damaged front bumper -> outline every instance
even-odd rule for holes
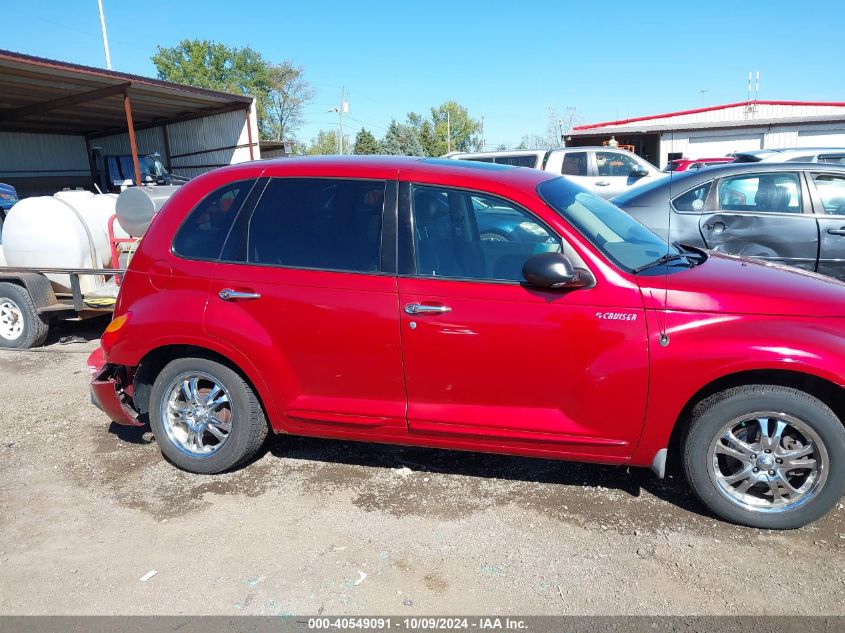
[[[131,383],[125,367],[110,364],[106,362],[102,348],[98,348],[89,356],[88,365],[92,375],[90,390],[91,401],[113,421],[119,424],[131,426],[144,426],[144,422],[138,420],[138,413],[131,405]]]

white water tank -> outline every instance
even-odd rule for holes
[[[128,188],[119,195],[116,207],[118,221],[125,231],[131,235],[137,237],[143,236],[154,217],[166,202],[179,187],[175,186],[145,186]]]
[[[116,196],[112,194],[98,195],[85,191],[62,191],[53,196],[33,197],[20,200],[10,210],[3,227],[3,253],[7,266],[45,268],[111,268],[111,248],[108,236],[108,221],[115,214]],[[86,293],[94,291],[106,281],[102,276],[80,275],[81,292]],[[70,292],[70,275],[47,275],[57,292]],[[115,236],[126,237],[126,233],[115,223]]]

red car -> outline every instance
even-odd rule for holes
[[[735,157],[715,157],[711,158],[688,159],[688,158],[677,159],[670,161],[662,171],[667,173],[684,171],[692,169],[698,169],[702,167],[719,164],[731,163],[735,161]]]
[[[117,423],[150,426],[164,455],[177,466],[196,473],[216,473],[241,465],[259,450],[268,432],[285,433],[648,467],[663,476],[669,454],[680,462],[694,491],[711,510],[730,521],[766,528],[795,528],[819,518],[836,505],[845,491],[845,285],[814,274],[666,243],[615,206],[550,173],[493,164],[433,159],[343,157],[247,163],[211,172],[182,186],[153,221],[126,273],[113,319],[91,359],[93,400]],[[489,213],[510,214],[522,230],[511,239],[482,239],[478,227]]]

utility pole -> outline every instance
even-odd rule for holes
[[[481,151],[484,151],[485,144],[484,137],[484,118],[485,118],[482,114],[481,119],[481,127],[480,131],[481,139]]]
[[[447,142],[448,152],[451,152],[451,135],[450,116],[450,112],[447,108]]]
[[[339,115],[339,130],[337,146],[338,154],[344,154],[343,145],[343,115],[348,112],[349,108],[346,98],[345,87],[342,87],[340,103],[338,107],[329,108],[328,112],[337,112]]]
[[[99,12],[105,54],[106,62],[106,66],[108,70],[112,69],[109,46],[107,36],[107,32],[103,8],[102,0],[98,0]]]

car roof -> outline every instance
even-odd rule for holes
[[[215,174],[219,175],[230,174],[243,178],[292,176],[297,177],[389,178],[401,173],[403,180],[424,179],[442,179],[444,184],[451,182],[468,186],[491,184],[534,189],[539,183],[561,176],[541,170],[500,164],[455,159],[396,156],[320,156],[314,157],[276,158],[232,165],[215,170],[196,179]]]
[[[630,205],[635,201],[646,200],[653,196],[666,197],[664,190],[671,187],[673,197],[711,180],[733,175],[804,171],[835,173],[845,175],[845,165],[807,162],[788,162],[782,163],[755,162],[751,163],[730,163],[707,166],[700,169],[677,172],[669,172],[650,183],[633,188],[616,197],[611,201],[624,207]]]

